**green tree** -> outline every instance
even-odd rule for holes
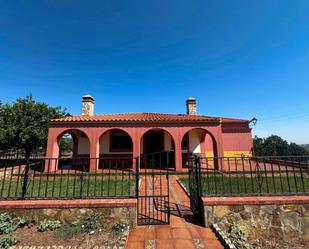
[[[260,138],[256,136],[253,140],[253,151],[255,156],[293,156],[308,155],[309,153],[302,147],[301,146],[294,143],[290,143],[290,144],[285,140],[280,137],[275,135],[272,135],[266,138]]]
[[[262,138],[258,138],[260,137],[255,136],[253,140],[253,151],[255,156],[259,156],[264,155],[264,149],[263,145],[264,143],[264,139]]]
[[[34,152],[41,148],[45,149],[47,141],[48,126],[48,122],[50,119],[62,117],[65,115],[65,111],[60,107],[51,107],[44,103],[34,101],[31,94],[25,98],[19,98],[11,104],[8,103],[4,104],[0,104],[0,150],[5,151],[21,151],[28,157]]]
[[[70,134],[65,134],[60,140],[59,151],[60,149],[60,155],[63,155],[67,153],[73,152],[73,140]]]
[[[286,156],[290,155],[289,146],[288,142],[280,137],[275,135],[272,135],[267,138],[264,141],[263,149],[264,149],[265,156]]]
[[[309,154],[307,150],[303,147],[298,145],[295,143],[290,143],[289,148],[290,146],[290,151],[291,155],[298,156],[307,155]]]

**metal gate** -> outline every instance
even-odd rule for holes
[[[169,224],[170,220],[169,186],[169,176],[168,174],[169,170],[169,166],[167,162],[165,162],[165,152],[154,153],[145,155],[141,155],[139,159],[139,167],[137,167],[138,190],[137,195],[138,195],[137,216],[137,223],[140,225],[156,225]]]
[[[201,168],[200,157],[196,155],[193,155],[188,157],[188,164],[189,182],[190,202],[191,209],[194,215],[198,221],[202,221],[203,211],[202,200],[201,195],[202,197],[201,180]]]

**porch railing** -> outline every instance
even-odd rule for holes
[[[136,196],[136,174],[133,170],[133,167],[136,163],[136,158],[105,158],[53,158],[23,159],[0,159],[0,199],[62,199],[85,198],[124,198]],[[95,170],[91,172],[89,170],[90,165],[95,165]]]
[[[196,156],[192,157],[191,170],[197,173],[198,181],[198,190],[202,196],[244,196],[267,195],[309,195],[309,156],[279,157],[236,157],[210,158]],[[185,184],[189,179],[184,179]]]

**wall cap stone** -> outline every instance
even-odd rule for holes
[[[106,208],[129,207],[137,207],[137,198],[119,198],[117,199],[81,199],[75,200],[77,199],[70,200],[66,199],[60,200],[8,200],[0,201],[0,209],[34,209],[39,208],[37,209],[46,208]]]
[[[300,196],[259,196],[237,197],[203,197],[202,200],[204,206],[212,206],[233,205],[265,205],[286,204],[309,204],[309,195],[304,195]]]

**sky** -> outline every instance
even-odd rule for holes
[[[259,120],[253,128],[253,135],[265,137],[275,133],[287,140],[302,144],[309,143],[309,0],[255,0],[229,0],[211,1],[177,0],[163,1],[107,0],[101,1],[83,0],[0,0],[0,101],[11,102],[20,97],[25,97],[31,93],[36,100],[48,103],[53,106],[64,106],[71,115],[79,115],[81,110],[81,95],[90,94],[95,98],[95,110],[97,114],[108,113],[141,112],[185,113],[185,100],[189,97],[196,97],[198,114],[249,119],[255,117]]]

